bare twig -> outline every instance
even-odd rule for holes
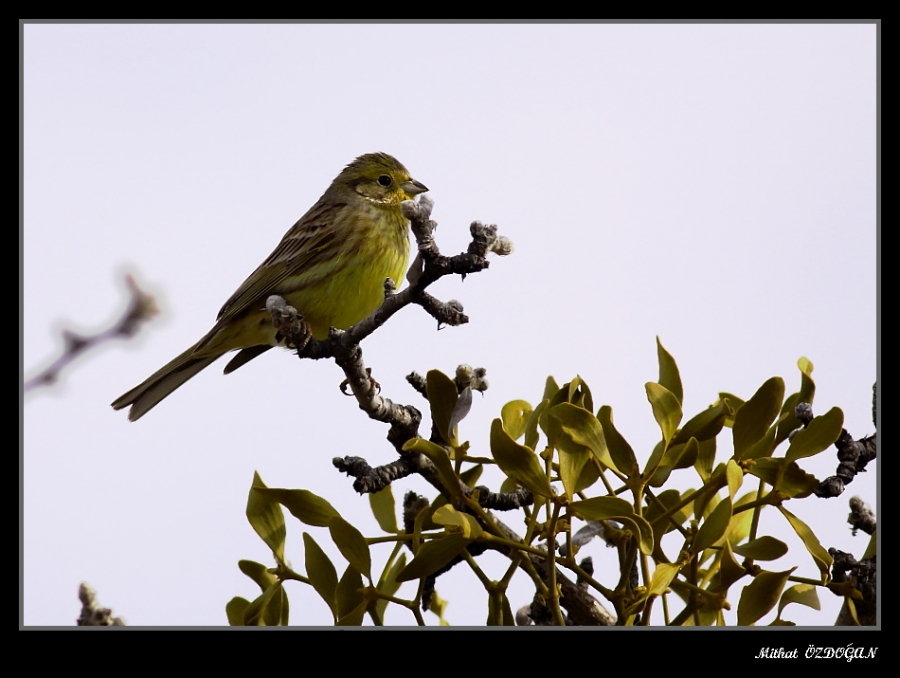
[[[130,294],[129,304],[123,316],[109,328],[92,336],[81,336],[67,330],[62,333],[64,345],[63,354],[44,370],[24,383],[24,393],[39,387],[51,385],[57,381],[62,370],[76,358],[89,349],[113,339],[131,337],[136,333],[142,324],[158,313],[158,308],[154,298],[140,289],[131,276],[126,276],[125,281]]]

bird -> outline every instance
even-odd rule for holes
[[[406,168],[393,156],[381,152],[361,155],[340,172],[317,202],[289,229],[275,249],[223,305],[211,330],[199,341],[111,404],[116,411],[130,406],[128,420],[136,421],[179,387],[229,351],[240,351],[223,370],[227,374],[280,343],[265,305],[270,295],[281,296],[302,315],[313,337],[324,340],[331,327],[345,330],[366,317],[383,303],[385,278],[398,282],[407,270],[409,255],[409,222],[401,211],[401,203],[429,190],[425,185],[413,179]]]

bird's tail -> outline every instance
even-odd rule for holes
[[[144,415],[166,397],[187,381],[220,357],[221,354],[195,356],[197,344],[177,357],[159,370],[139,385],[121,396],[111,404],[116,411],[131,406],[128,416],[130,421],[135,421]]]

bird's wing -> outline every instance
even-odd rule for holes
[[[266,298],[270,295],[292,290],[280,290],[282,283],[288,278],[312,269],[319,259],[332,255],[336,235],[334,224],[336,216],[347,204],[342,202],[327,204],[321,199],[286,234],[275,250],[268,257],[241,285],[222,307],[217,318],[217,328],[252,308],[264,310]]]

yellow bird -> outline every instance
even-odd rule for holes
[[[412,179],[403,164],[385,153],[371,153],[356,158],[334,180],[319,200],[290,228],[274,251],[243,283],[219,311],[215,326],[197,343],[111,404],[117,410],[130,406],[129,420],[137,420],[181,385],[230,350],[241,351],[225,366],[226,375],[278,343],[265,303],[270,295],[280,295],[304,317],[316,339],[326,338],[330,326],[345,330],[366,317],[383,302],[385,278],[389,277],[399,284],[409,260],[409,223],[400,210],[400,203],[428,190],[423,184]]]

